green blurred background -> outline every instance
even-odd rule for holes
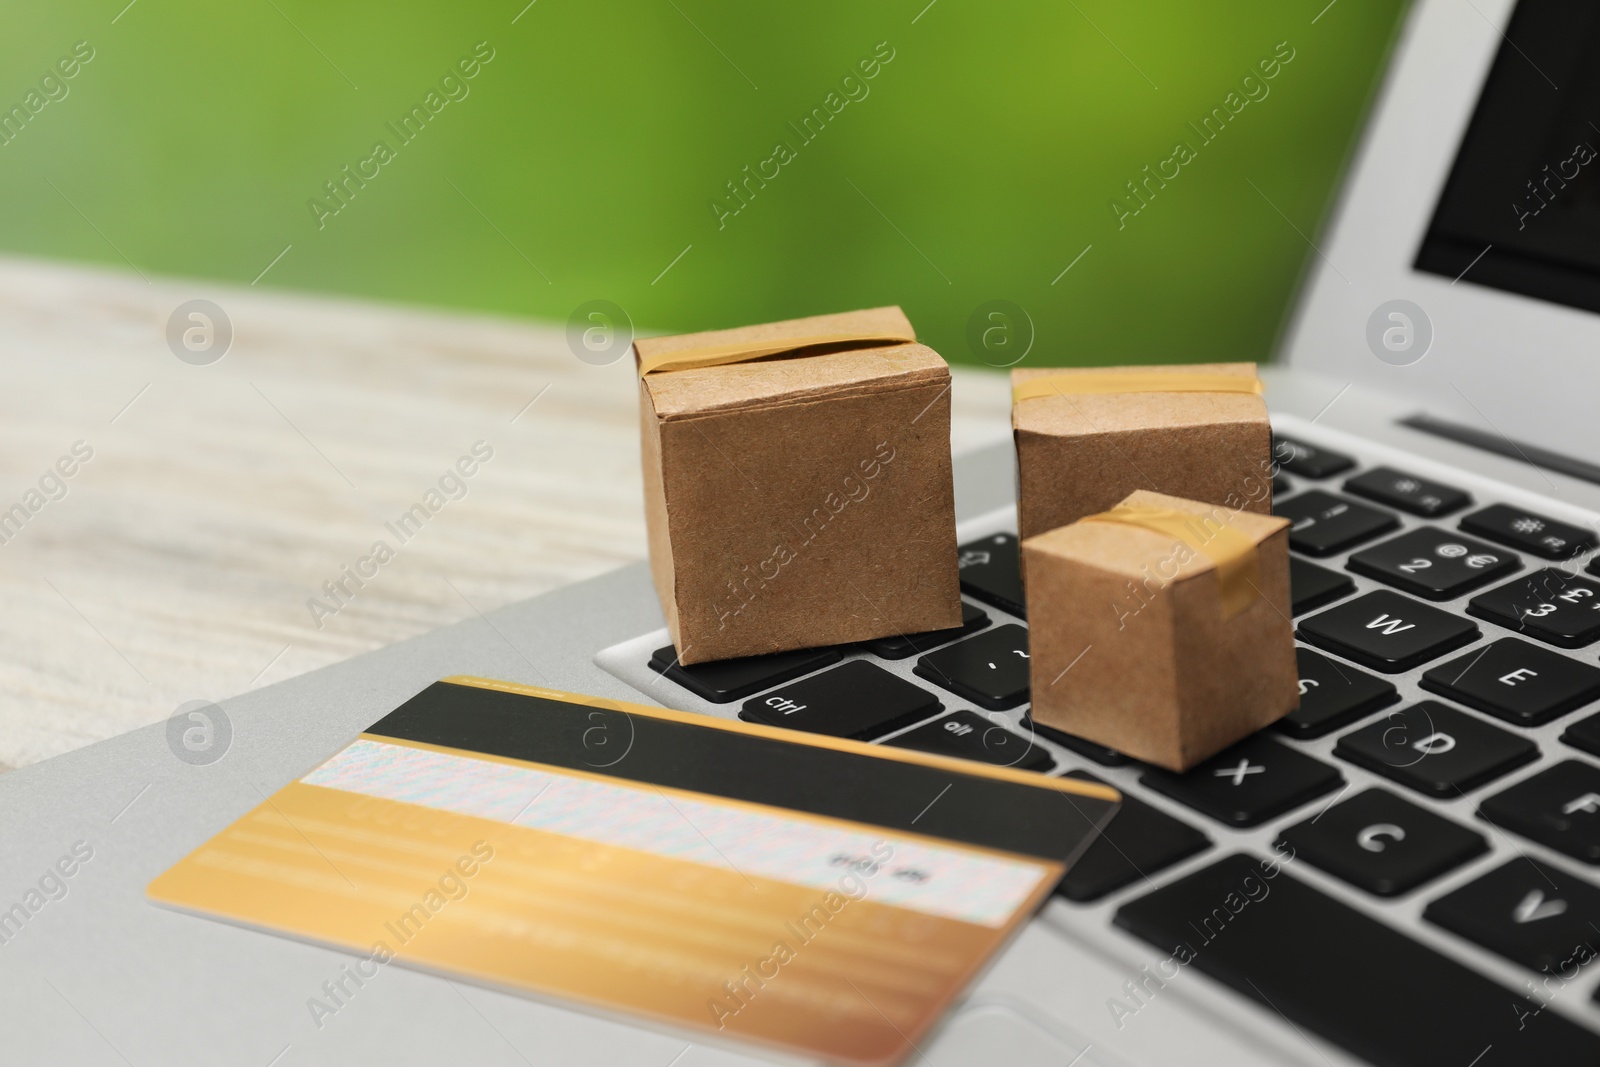
[[[1404,0],[1057,0],[977,4],[967,0],[755,4],[716,0],[547,0],[482,3],[142,0],[7,6],[0,107],[22,106],[58,58],[86,39],[95,56],[0,149],[0,250],[244,283],[277,286],[565,321],[581,302],[602,298],[623,306],[641,331],[703,329],[888,303],[902,304],[924,338],[952,360],[975,361],[966,328],[976,308],[997,299],[1022,307],[1035,327],[1030,363],[1263,358],[1269,355],[1382,67]],[[481,41],[492,58],[408,145],[390,129]],[[1295,55],[1211,144],[1191,131],[1282,41]],[[878,48],[894,56],[808,145],[791,129]],[[1166,157],[1182,139],[1198,156],[1120,229],[1110,201]],[[796,156],[721,227],[711,202],[782,139]],[[395,155],[320,228],[309,202],[382,140]]]

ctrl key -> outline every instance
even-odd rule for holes
[[[864,660],[856,660],[745,701],[740,717],[747,721],[863,741],[869,741],[938,712],[942,705],[932,693]]]
[[[1236,853],[1127,904],[1117,911],[1115,925],[1184,961],[1300,1028],[1313,1032],[1362,1059],[1392,1067],[1452,1064],[1497,1067],[1513,1065],[1600,1063],[1600,1038],[1552,1011],[1536,1015],[1541,1006],[1283,872],[1277,864]]]

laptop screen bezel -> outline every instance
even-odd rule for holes
[[[1337,388],[1349,383],[1408,399],[1422,412],[1592,461],[1600,461],[1600,421],[1588,416],[1590,385],[1600,381],[1600,314],[1472,283],[1470,267],[1459,280],[1424,272],[1413,266],[1513,11],[1516,0],[1418,0],[1409,11],[1369,123],[1326,231],[1319,237],[1302,294],[1285,335],[1280,360],[1295,369],[1320,373]],[[1380,306],[1395,300],[1411,301],[1425,313],[1433,337],[1425,356],[1405,365],[1380,359],[1368,341],[1369,321]]]

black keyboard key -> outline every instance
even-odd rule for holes
[[[1551,973],[1571,969],[1579,957],[1592,957],[1600,936],[1590,924],[1600,913],[1600,890],[1554,867],[1526,858],[1517,858],[1426,906],[1424,918],[1530,969]],[[1551,1060],[1564,1063],[1600,1063],[1600,1051],[1583,1060]],[[1531,1034],[1546,1023],[1543,1018],[1522,1032]],[[1522,1059],[1523,1063],[1538,1063],[1538,1059]]]
[[[1115,750],[1061,730],[1038,723],[1028,714],[1022,718],[1022,726],[1024,730],[1036,732],[1040,737],[1060,745],[1101,765],[1110,767],[1123,766],[1131,762],[1130,758]]]
[[[916,674],[989,710],[1005,710],[1026,702],[1029,694],[1028,635],[1025,627],[1008,623],[922,657],[914,668]]]
[[[1468,620],[1385,589],[1367,594],[1300,621],[1297,632],[1300,638],[1384,673],[1401,673],[1477,639],[1480,629]]]
[[[1294,855],[1369,893],[1381,896],[1398,896],[1455,868],[1489,850],[1484,836],[1382,789],[1373,788],[1335,805],[1316,817],[1283,830],[1281,840],[1293,849]]]
[[[1280,731],[1297,740],[1307,740],[1323,736],[1398,701],[1400,696],[1392,684],[1345,664],[1339,664],[1314,651],[1301,647],[1296,650],[1299,675],[1300,704],[1298,708],[1279,720],[1276,725]]]
[[[1354,466],[1355,461],[1346,455],[1275,435],[1273,442],[1273,457],[1282,468],[1293,474],[1309,478],[1326,478],[1340,473]]]
[[[842,658],[838,649],[828,648],[778,653],[684,666],[677,663],[677,653],[672,645],[655,650],[648,666],[702,698],[713,703],[726,703],[743,698],[762,689],[836,663]]]
[[[1055,892],[1072,902],[1084,903],[1095,901],[1140,879],[1147,879],[1171,865],[1211,847],[1211,841],[1204,833],[1124,792],[1121,806],[1110,823],[1069,870]],[[1062,777],[1104,784],[1102,780],[1087,772],[1072,771]]]
[[[1298,556],[1290,556],[1290,578],[1293,615],[1300,615],[1326,605],[1355,591],[1355,583],[1348,575],[1309,562]]]
[[[1235,827],[1251,827],[1338,788],[1344,780],[1335,768],[1259,733],[1180,775],[1154,767],[1141,777],[1141,783],[1212,818]]]
[[[1487,799],[1480,806],[1479,813],[1490,822],[1586,863],[1600,866],[1600,768],[1580,760],[1568,760],[1542,771]],[[1593,918],[1600,923],[1600,912]]]
[[[1439,517],[1469,505],[1473,501],[1468,493],[1452,487],[1413,476],[1389,467],[1377,467],[1345,480],[1344,490],[1425,518]]]
[[[1292,491],[1293,486],[1289,480],[1280,474],[1273,476],[1272,483],[1272,489],[1274,496],[1280,496],[1285,495]]]
[[[867,661],[854,660],[833,669],[747,700],[740,716],[749,721],[866,742],[936,713],[942,706],[931,692],[904,680]]]
[[[1272,514],[1292,520],[1288,539],[1291,547],[1300,552],[1318,557],[1331,555],[1399,527],[1399,522],[1395,515],[1319,490],[1302,493],[1274,505]]]
[[[1567,744],[1595,755],[1600,755],[1600,713],[1586,718],[1570,726],[1563,734],[1561,738]]]
[[[1449,600],[1520,569],[1520,560],[1509,551],[1433,527],[1421,527],[1356,553],[1348,561],[1349,569],[1426,599]]]
[[[1335,755],[1432,797],[1453,798],[1536,759],[1539,753],[1535,743],[1436,701],[1424,701],[1392,712],[1372,724],[1340,737],[1335,747]]]
[[[1497,503],[1462,517],[1460,525],[1463,530],[1515,548],[1552,560],[1568,559],[1596,547],[1595,534],[1591,531],[1507,505]]]
[[[1467,606],[1470,613],[1539,640],[1565,648],[1582,647],[1600,638],[1600,584],[1556,569],[1544,569],[1474,597]]]
[[[1515,638],[1505,638],[1430,669],[1421,680],[1422,687],[1518,726],[1531,727],[1541,725],[1600,697],[1600,668]]]
[[[1025,617],[1025,605],[1020,565],[1020,553],[1017,537],[1009,532],[983,538],[960,546],[958,558],[959,577],[963,593],[1019,617]]]
[[[1395,929],[1248,855],[1234,854],[1119,908],[1115,924],[1306,1030],[1342,1047],[1355,1057],[1386,1067],[1527,1067],[1534,1064],[1591,1064],[1600,1062],[1600,1037],[1552,1011],[1539,1014],[1540,1004],[1502,986]]]
[[[917,727],[884,743],[938,755],[972,760],[1029,771],[1043,771],[1053,767],[1054,761],[1049,752],[1031,742],[1029,738],[967,710],[959,710],[941,718]]]
[[[884,659],[898,660],[927,651],[981,630],[991,624],[988,615],[980,609],[972,605],[963,603],[963,620],[960,626],[942,630],[870,640],[862,643],[866,650]]]

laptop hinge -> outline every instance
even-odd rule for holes
[[[1551,471],[1600,485],[1600,466],[1534,445],[1516,441],[1501,434],[1463,425],[1423,413],[1419,413],[1399,420],[1401,425]]]

